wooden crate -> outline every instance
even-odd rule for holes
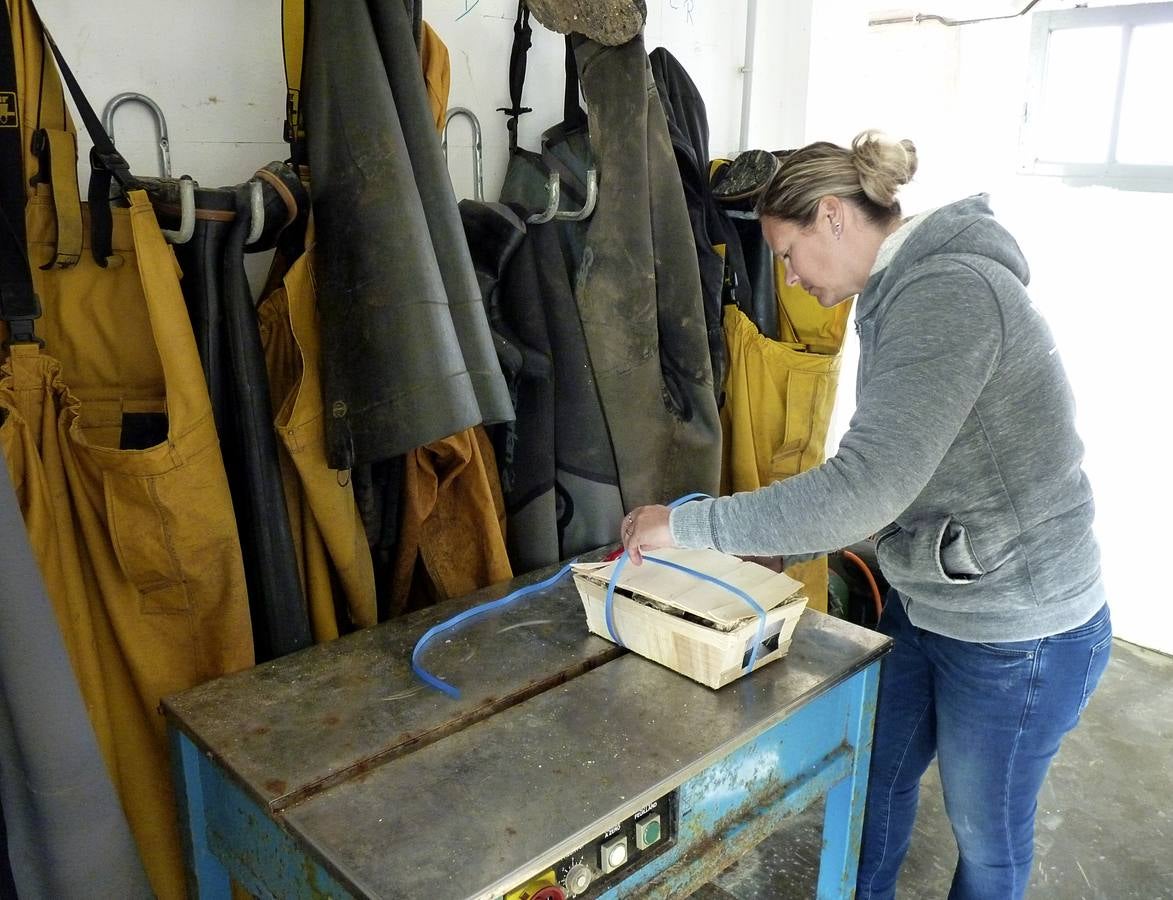
[[[694,577],[647,562],[641,567],[625,564],[617,584],[613,606],[613,620],[620,639],[627,648],[712,688],[718,688],[746,674],[751,649],[757,634],[758,616],[736,595]],[[788,651],[793,631],[807,603],[800,582],[762,566],[713,551],[660,550],[653,555],[712,575],[739,586],[766,610],[764,632],[754,669],[780,658]],[[576,564],[573,572],[591,632],[612,641],[605,618],[606,588],[615,564]]]

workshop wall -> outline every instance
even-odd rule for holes
[[[191,174],[205,185],[236,183],[270,159],[283,158],[287,150],[281,139],[285,92],[281,52],[279,0],[238,3],[227,0],[120,0],[118,17],[104,13],[87,0],[40,0],[39,9],[98,111],[118,91],[139,90],[159,102],[168,118],[173,172]],[[423,13],[449,48],[452,66],[451,105],[472,108],[483,128],[486,196],[496,198],[504,174],[507,151],[505,117],[495,109],[508,104],[507,78],[516,0],[426,0]],[[652,0],[646,32],[648,47],[669,47],[700,86],[708,104],[714,151],[724,154],[736,149],[740,118],[742,61],[745,43],[745,0]],[[563,38],[533,22],[534,36],[523,103],[535,110],[521,119],[519,137],[522,144],[536,150],[541,132],[561,117]],[[138,104],[120,109],[114,125],[119,148],[138,172],[153,173],[157,168],[157,149],[149,114]],[[472,137],[466,122],[456,122],[450,133],[450,166],[458,196],[472,196]],[[82,158],[89,147],[82,137]]]
[[[1173,207],[1173,195],[1066,187],[1050,179],[1016,175],[1018,126],[1025,97],[1029,18],[950,29],[931,24],[868,29],[867,19],[881,4],[866,0],[797,0],[788,3],[758,2],[747,145],[778,149],[817,139],[845,141],[869,125],[917,141],[922,169],[904,197],[910,213],[977,191],[990,191],[996,211],[1017,235],[1032,264],[1034,300],[1050,322],[1074,385],[1099,512],[1097,525],[1118,634],[1136,643],[1173,653],[1173,606],[1161,600],[1160,542],[1166,533],[1158,517],[1173,506],[1166,446],[1160,440],[1162,389],[1170,386],[1169,356],[1160,345],[1173,316],[1161,262]],[[285,96],[277,0],[200,0],[120,0],[116,17],[87,0],[39,0],[42,13],[98,110],[115,93],[136,89],[155,98],[168,116],[173,170],[210,185],[238,183],[264,163],[287,155],[281,135]],[[737,151],[741,126],[747,0],[650,0],[647,46],[666,45],[688,69],[707,101],[714,156]],[[486,197],[496,197],[506,164],[505,117],[494,110],[508,103],[506,77],[516,3],[512,0],[426,0],[424,14],[449,47],[452,60],[451,104],[471,107],[482,122]],[[521,119],[520,143],[536,150],[541,132],[560,116],[563,39],[536,26],[524,102],[535,110]],[[137,172],[156,172],[158,147],[145,109],[125,106],[114,123],[118,144]],[[450,169],[458,196],[472,196],[471,135],[465,122],[455,122],[450,133]],[[854,345],[848,345],[834,432],[841,434],[852,412]],[[993,4],[986,14],[1007,14],[1016,3]],[[254,278],[267,260],[251,257]],[[951,0],[924,12],[950,12]]]
[[[189,174],[208,187],[239,183],[268,161],[288,156],[282,137],[285,95],[280,26],[280,0],[199,0],[119,0],[117,17],[86,0],[40,0],[38,7],[99,114],[111,96],[124,91],[144,92],[160,104],[167,118],[173,173]],[[495,110],[509,104],[507,76],[517,4],[515,0],[424,0],[424,15],[449,48],[452,71],[450,105],[471,108],[480,121],[483,133],[485,197],[496,199],[505,173],[508,145],[504,115]],[[648,4],[647,46],[666,46],[684,65],[706,98],[714,153],[728,155],[737,149],[740,129],[747,0],[651,0]],[[564,39],[532,21],[534,31],[523,104],[534,110],[520,119],[519,140],[523,146],[538,150],[541,132],[561,118]],[[153,175],[158,169],[158,147],[150,115],[140,103],[121,107],[114,122],[117,145],[135,171]],[[466,120],[453,122],[449,135],[449,164],[457,197],[472,196],[472,133]],[[801,44],[803,17],[809,18],[809,0],[804,0],[791,10],[764,10],[758,23],[772,32],[790,32]],[[757,97],[762,110],[775,109],[776,81],[770,77]],[[246,257],[255,286],[261,279],[269,254]],[[785,127],[796,140],[802,128],[801,109],[788,109]],[[83,189],[88,177],[88,139],[82,133],[79,143]],[[779,71],[771,48],[764,49],[767,74]],[[800,54],[790,54],[787,71],[794,73]]]

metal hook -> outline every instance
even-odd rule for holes
[[[559,211],[560,199],[560,176],[554,172],[549,173],[546,187],[548,202],[544,211],[530,216],[525,220],[530,224],[542,224],[552,220],[565,221],[583,221],[592,214],[596,204],[598,191],[597,174],[595,168],[588,168],[587,173],[587,193],[583,207],[579,210]]]
[[[555,213],[554,219],[560,221],[582,221],[586,219],[593,213],[597,200],[597,174],[595,168],[587,168],[587,195],[582,209],[577,211],[559,211]]]
[[[471,109],[461,107],[452,107],[446,114],[442,137],[442,149],[447,163],[448,157],[448,128],[453,118],[460,117],[465,117],[469,119],[473,132],[474,140],[473,167],[474,189],[474,198],[478,201],[483,201],[484,197],[483,184],[483,153],[481,127],[478,119]]]
[[[263,234],[265,223],[265,217],[263,187],[260,180],[255,178],[249,181],[250,193],[250,231],[246,239],[246,245],[254,244]]]
[[[195,220],[195,183],[190,176],[184,175],[179,181],[181,217],[179,230],[160,229],[167,240],[175,244],[183,244],[190,240],[194,232]]]
[[[525,221],[530,224],[542,224],[553,220],[558,211],[560,200],[560,179],[558,173],[551,172],[548,176],[546,187],[547,195],[547,206],[543,212],[531,215]]]
[[[103,111],[102,121],[104,128],[112,143],[114,142],[113,120],[116,109],[125,103],[135,101],[143,103],[150,109],[155,119],[159,137],[158,141],[161,175],[165,178],[171,178],[171,167],[169,151],[169,137],[165,117],[159,105],[148,96],[137,92],[124,92],[116,95],[108,101]]]

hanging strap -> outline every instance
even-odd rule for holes
[[[287,86],[286,115],[284,126],[284,139],[290,146],[290,164],[299,171],[308,164],[306,134],[301,112],[301,86],[306,26],[306,0],[282,0],[282,27],[284,66]]]
[[[528,52],[532,44],[532,28],[529,23],[530,13],[526,0],[519,0],[514,29],[514,38],[510,56],[509,71],[509,87],[511,106],[497,109],[508,116],[507,124],[510,152],[517,150],[517,131],[519,117],[523,114],[530,112],[531,108],[521,106],[522,97],[526,73]]]
[[[76,134],[66,108],[62,85],[53,71],[47,79],[46,62],[49,52],[41,23],[35,9],[30,9],[21,48],[27,75],[35,68],[39,69],[35,98],[35,124],[27,148],[31,159],[26,160],[26,172],[31,171],[28,187],[35,189],[40,183],[51,186],[56,227],[54,256],[42,268],[67,268],[77,264],[81,257],[83,226],[77,174],[77,145]],[[25,84],[26,123],[34,118],[29,107],[34,95],[31,84]],[[29,162],[35,163],[35,170],[27,166]]]
[[[91,173],[88,194],[91,228],[91,248],[95,261],[102,267],[106,266],[108,257],[112,254],[112,214],[110,208],[110,187],[117,182],[123,194],[143,187],[131,173],[128,162],[117,150],[41,18],[42,28],[46,42],[53,54],[61,77],[69,91],[93,144],[90,153]]]
[[[18,103],[14,44],[7,2],[0,4],[0,221],[0,317],[8,323],[10,343],[37,343],[33,321],[40,316],[40,306],[33,287],[27,252],[25,217],[26,192],[23,182],[24,160]]]
[[[57,235],[57,247],[53,259],[43,265],[42,269],[73,267],[80,261],[83,241],[83,232],[80,199],[75,186],[77,160],[77,137],[69,131],[39,129],[33,134],[32,151],[38,157],[40,172],[34,180],[47,180],[52,187]]]
[[[572,35],[567,34],[565,38],[565,79],[563,124],[567,131],[580,127],[585,127],[587,123],[587,117],[579,102],[580,86],[576,59],[573,46]]]

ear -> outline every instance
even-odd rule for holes
[[[820,199],[816,223],[817,227],[826,228],[834,234],[837,229],[841,231],[843,226],[845,209],[845,205],[841,199],[833,195],[829,195]]]

